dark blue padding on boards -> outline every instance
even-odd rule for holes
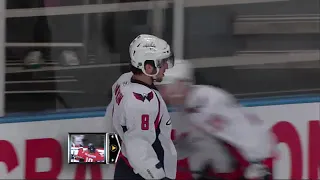
[[[64,120],[68,120],[84,118],[103,117],[105,114],[105,107],[101,107],[99,108],[86,108],[67,110],[63,110],[52,112],[27,113],[16,113],[10,114],[4,117],[0,118],[0,124],[9,123],[31,122],[38,121],[43,121]],[[289,96],[273,97],[261,98],[245,99],[239,101],[244,106],[248,107],[277,105],[294,104],[315,103],[320,102],[320,95],[299,95],[295,96]],[[175,110],[171,109],[171,111],[172,112]],[[320,111],[320,106],[319,109]]]

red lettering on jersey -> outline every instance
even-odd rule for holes
[[[141,130],[149,130],[149,115],[147,114],[143,114],[141,117]]]
[[[116,103],[119,105],[120,104],[122,99],[123,99],[123,95],[120,90],[120,85],[116,85],[115,92],[116,99]]]
[[[115,88],[115,95],[117,95],[119,93],[120,89],[120,85],[118,83]]]
[[[123,94],[120,92],[116,97],[116,103],[119,105],[120,104],[122,99],[123,99]]]

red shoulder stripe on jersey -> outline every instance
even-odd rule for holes
[[[117,95],[118,94],[120,89],[120,85],[118,83],[115,88],[115,95]]]
[[[115,90],[115,94],[116,98],[114,99],[116,99],[116,103],[119,105],[120,104],[122,99],[123,99],[123,95],[120,90],[120,85],[116,85]]]
[[[120,92],[119,92],[116,97],[116,103],[119,105],[121,102],[123,98],[123,94]]]

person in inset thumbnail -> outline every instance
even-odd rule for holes
[[[74,135],[72,141],[72,147],[83,147],[83,140],[85,136],[83,135]]]
[[[104,162],[104,156],[103,156],[98,152],[93,144],[94,143],[89,143],[88,145],[88,149],[86,150],[85,151],[82,147],[79,151],[76,157],[76,159],[79,159],[79,162]]]

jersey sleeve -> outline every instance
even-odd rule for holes
[[[109,133],[114,131],[112,119],[113,109],[114,108],[113,105],[113,101],[111,101],[108,105],[106,109],[106,110],[105,114],[104,119],[106,123],[106,132],[108,132]]]
[[[123,142],[126,149],[126,153],[128,160],[130,164],[133,168],[135,172],[140,174],[143,178],[148,179],[161,179],[165,177],[165,173],[161,164],[152,146],[152,145],[156,139],[156,133],[155,122],[158,115],[159,117],[159,110],[157,106],[153,105],[149,102],[139,103],[137,104],[128,102],[130,103],[125,103],[124,111],[126,122],[126,126],[127,130],[124,134]]]

